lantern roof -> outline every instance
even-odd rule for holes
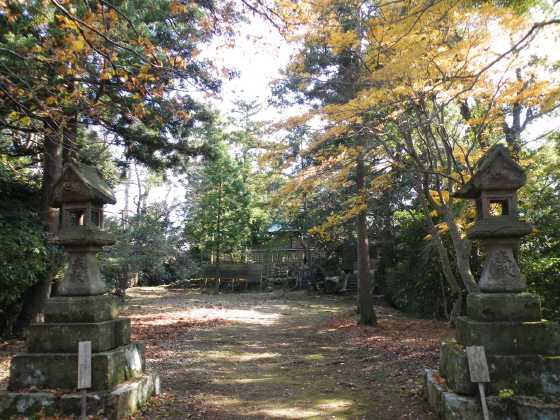
[[[70,161],[64,165],[63,171],[61,176],[55,185],[53,193],[53,207],[60,207],[62,203],[83,202],[92,202],[98,204],[115,204],[116,200],[110,186],[104,181],[100,172],[96,167],[83,164],[74,161]]]
[[[482,191],[515,191],[522,187],[526,182],[526,176],[524,171],[513,159],[510,152],[504,144],[496,144],[479,160],[475,174],[463,187],[453,194],[455,197],[475,199],[479,197]]]

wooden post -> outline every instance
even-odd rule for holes
[[[471,380],[473,382],[478,383],[478,387],[480,396],[484,420],[489,420],[489,414],[486,401],[484,383],[490,382],[489,371],[486,357],[484,347],[480,346],[468,346],[466,349]]]
[[[92,353],[90,341],[79,342],[78,353],[78,384],[77,389],[81,391],[81,420],[87,420],[87,389],[91,388],[92,373],[91,370],[91,357]]]

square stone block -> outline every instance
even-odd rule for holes
[[[439,384],[434,379],[434,371],[426,370],[425,375],[426,391],[428,402],[434,411],[437,418],[445,420],[482,420],[483,418],[481,406],[479,398],[475,396],[466,396],[457,394],[449,391],[445,384]],[[494,397],[487,397],[487,403],[491,420],[522,420],[517,416],[516,407],[513,400]],[[531,420],[538,418],[534,417]]]
[[[430,406],[431,406],[435,413],[438,418],[442,415],[443,411],[442,396],[445,391],[444,386],[436,382],[434,378],[435,375],[438,375],[437,371],[430,369],[426,369],[424,372],[424,384],[426,388],[426,397]]]
[[[442,417],[446,420],[483,420],[482,411],[480,404],[477,398],[464,396],[449,392],[444,392],[442,395],[442,404],[443,408],[442,413]]]
[[[457,322],[457,343],[467,346],[475,345],[484,346],[487,354],[514,355],[526,354],[531,355],[538,354],[552,356],[558,355],[560,347],[560,327],[557,323],[548,321],[528,322],[481,322],[472,320],[465,317],[458,317]]]
[[[71,390],[76,389],[78,370],[77,354],[65,353],[23,353],[12,357],[9,387],[11,391],[23,390],[32,387],[40,389],[50,389],[55,388]],[[92,354],[92,390],[108,390],[120,383],[140,375],[144,370],[144,346],[142,342],[136,342],[110,351]]]
[[[441,375],[446,381],[448,387],[455,393],[463,395],[475,395],[477,391],[476,385],[471,382],[468,362],[464,348],[455,342],[444,342],[441,347],[440,354],[440,371]]]
[[[118,318],[119,304],[118,297],[111,295],[99,295],[97,296],[61,296],[51,297],[47,302],[45,312],[45,321],[48,323],[81,322],[98,322],[112,320]]]
[[[126,318],[92,323],[56,323],[34,324],[30,326],[27,332],[26,340],[27,348],[30,353],[68,353],[77,352],[79,341],[91,341],[92,345],[92,352],[96,353],[114,349],[120,346],[130,343],[130,320]]]
[[[102,419],[118,420],[128,418],[144,405],[151,396],[159,393],[159,379],[157,375],[147,373],[123,383],[108,391],[95,391],[86,393],[87,405],[87,414]],[[66,416],[63,418],[79,418],[81,411],[81,393],[37,392],[26,391],[24,392],[0,392],[0,419],[19,418],[42,418],[46,416]]]
[[[487,355],[491,383],[487,384],[487,395],[497,395],[502,389],[513,389],[516,395],[548,395],[552,397],[560,397],[560,356],[524,355]],[[463,395],[475,395],[477,391],[476,385],[471,383],[467,359],[464,347],[454,342],[447,342],[442,345],[441,351],[440,370],[441,375],[446,381],[447,385],[453,392]]]
[[[515,399],[517,415],[520,420],[560,420],[560,401],[544,401],[540,399],[532,397],[521,396]]]
[[[160,386],[160,381],[159,376],[152,374],[148,374],[134,380],[123,383],[117,386],[108,396],[107,408],[105,412],[108,417],[112,419],[122,419],[127,418],[142,407],[152,395],[159,395],[161,391]]]
[[[0,392],[0,418],[7,419],[24,416],[28,416],[40,413],[45,416],[54,416],[56,413],[55,409],[56,401],[56,396],[54,393],[46,392],[27,392],[23,393],[7,392]]]
[[[470,319],[477,321],[491,322],[496,321],[507,321],[516,322],[537,321],[541,321],[541,313],[540,298],[536,295],[528,293],[477,293],[467,295],[467,314]]]

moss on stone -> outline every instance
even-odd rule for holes
[[[461,316],[457,320],[457,342],[465,346],[477,345],[484,346],[487,354],[519,355],[528,354],[556,355],[560,346],[560,325],[550,321],[528,322],[482,322],[474,321]]]
[[[70,390],[75,389],[77,378],[77,355],[64,353],[38,354],[27,353],[16,355],[12,360],[9,386],[10,390],[15,391],[32,387],[43,389],[56,388]],[[120,383],[138,376],[144,369],[144,347],[142,343],[136,342],[120,348],[106,352],[92,354],[92,390],[108,390]]]
[[[478,293],[467,295],[467,314],[470,319],[477,321],[493,322],[498,321],[520,322],[525,321],[541,321],[541,313],[540,300],[538,296],[530,293]]]
[[[92,352],[101,352],[110,350],[123,345],[127,345],[130,341],[130,320],[124,318],[114,320],[91,323],[59,323],[37,324],[32,325],[28,330],[26,340],[29,353],[70,353],[77,352],[79,341],[92,341]]]
[[[118,298],[111,295],[101,295],[97,296],[59,296],[51,298],[47,301],[45,312],[45,323],[84,322],[88,323],[93,322],[109,321],[117,318],[119,307]]]

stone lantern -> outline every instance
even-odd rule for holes
[[[479,163],[476,174],[472,178],[463,188],[454,194],[456,197],[474,199],[476,203],[477,215],[477,220],[468,233],[469,239],[480,241],[483,249],[486,253],[486,260],[479,283],[480,291],[485,292],[518,292],[526,289],[526,284],[521,274],[515,258],[515,251],[518,247],[519,240],[532,231],[531,225],[518,219],[517,200],[517,190],[526,183],[526,177],[524,171],[512,158],[506,146],[499,144],[492,148],[489,152]]]
[[[488,363],[490,382],[485,384],[490,418],[498,420],[559,419],[560,403],[554,403],[560,396],[560,326],[556,323],[542,319],[539,296],[525,292],[526,286],[515,257],[515,252],[521,238],[531,232],[531,226],[518,218],[517,192],[526,182],[525,171],[513,160],[506,146],[496,145],[479,161],[475,175],[455,196],[475,200],[477,209],[477,220],[468,232],[469,239],[479,241],[486,255],[479,284],[480,292],[467,294],[467,314],[456,319],[456,339],[442,343],[439,371],[426,370],[427,397],[438,417],[444,419],[482,419],[481,404],[477,397],[477,387],[471,380],[466,348],[470,346],[480,346],[484,348]],[[512,398],[501,398],[500,394],[506,389]]]
[[[60,207],[61,220],[59,232],[54,242],[63,246],[68,255],[69,263],[62,282],[58,286],[57,292],[58,296],[77,296],[100,295],[107,292],[107,287],[100,274],[96,259],[96,255],[103,247],[114,243],[113,237],[103,230],[103,204],[115,204],[115,198],[110,188],[102,178],[100,173],[96,168],[72,162],[66,165],[59,181],[55,186],[53,196],[53,207]]]
[[[53,242],[62,245],[68,258],[68,265],[62,281],[57,288],[57,295],[48,299],[45,310],[45,322],[32,324],[26,333],[27,352],[12,357],[8,392],[0,392],[0,419],[13,416],[60,415],[79,415],[82,396],[76,392],[78,372],[78,343],[85,340],[91,342],[91,386],[86,395],[88,412],[101,418],[118,419],[127,417],[139,408],[159,388],[157,376],[145,371],[143,343],[131,341],[130,319],[119,316],[118,299],[110,294],[97,266],[96,255],[103,247],[114,243],[114,238],[103,230],[103,204],[116,203],[113,194],[97,169],[74,162],[65,164],[62,176],[55,186],[53,196],[53,206],[60,208],[61,221],[59,231]]]

